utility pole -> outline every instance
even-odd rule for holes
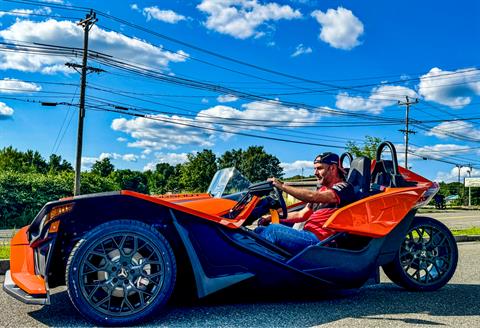
[[[460,164],[456,164],[456,166],[458,169],[458,183],[460,183],[460,178],[461,168],[464,166]]]
[[[469,184],[469,191],[468,206],[471,207],[471,187]],[[471,176],[471,172],[473,168],[471,164],[469,164],[466,166],[470,169],[467,172],[469,176],[470,178]],[[465,186],[465,181],[464,184]]]
[[[81,80],[80,95],[78,128],[75,172],[74,193],[75,196],[80,194],[80,184],[81,162],[82,155],[83,133],[83,129],[85,113],[85,95],[86,83],[88,50],[88,40],[89,32],[91,28],[97,21],[95,11],[94,13],[92,9],[89,14],[87,14],[85,19],[76,24],[82,26],[84,30],[84,45],[82,61],[81,72]],[[75,67],[74,64],[67,63],[66,65],[71,67]]]
[[[406,97],[406,101],[404,102],[398,101],[398,105],[402,106],[405,105],[406,107],[406,115],[405,126],[405,130],[399,130],[399,131],[404,133],[405,135],[405,163],[404,165],[407,170],[408,168],[408,150],[409,134],[411,133],[415,134],[415,131],[411,130],[409,130],[409,115],[410,105],[418,103],[418,99],[416,97],[415,101],[410,101],[409,97],[407,95]]]

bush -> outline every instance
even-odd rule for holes
[[[74,174],[71,172],[64,172],[57,174],[21,173],[5,172],[0,174],[0,228],[10,228],[21,227],[29,224],[44,205],[48,202],[73,195],[73,190]],[[83,194],[117,190],[119,189],[118,185],[110,179],[90,173],[82,173],[81,188]]]
[[[72,195],[73,183],[73,175],[68,173],[56,175],[46,175],[35,173],[20,173],[6,172],[0,174],[0,228],[9,228],[20,227],[30,223],[35,216],[45,203],[49,201]]]

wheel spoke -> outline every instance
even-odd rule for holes
[[[86,262],[85,260],[85,265],[92,270],[87,272],[83,271],[83,275],[89,274],[100,271],[99,268],[95,267],[94,265],[87,260]]]
[[[88,297],[89,298],[91,299],[92,297],[100,287],[100,284],[97,284],[89,294]]]
[[[447,236],[443,235],[440,237],[442,238],[439,242],[434,244],[436,247],[443,245],[447,238]]]
[[[133,237],[133,246],[131,254],[133,255],[133,254],[137,253],[138,249],[138,239],[137,237]]]
[[[128,291],[126,287],[124,285],[123,289],[124,293],[124,296],[120,307],[122,312],[123,310],[124,305],[128,305],[126,306],[132,311],[134,310],[134,306],[132,305],[128,299]]]

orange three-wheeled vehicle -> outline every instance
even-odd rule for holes
[[[179,293],[184,285],[191,283],[198,297],[203,297],[224,289],[242,284],[271,285],[304,285],[330,289],[359,288],[372,277],[377,277],[380,265],[392,281],[410,290],[427,291],[435,290],[448,283],[456,268],[458,253],[455,239],[446,227],[435,219],[415,216],[416,209],[429,201],[438,190],[438,185],[398,165],[395,150],[391,143],[385,141],[379,147],[375,161],[360,156],[351,161],[347,179],[354,187],[357,201],[340,209],[329,218],[323,227],[336,231],[334,235],[296,254],[292,254],[265,240],[250,229],[252,223],[270,211],[282,208],[281,215],[300,209],[306,204],[296,204],[287,208],[280,192],[268,182],[251,184],[234,168],[217,171],[207,194],[154,196],[124,191],[78,196],[47,203],[29,226],[20,230],[11,242],[11,266],[5,277],[4,290],[24,303],[49,305],[50,301],[49,289],[66,284],[69,297],[77,310],[88,319],[99,325],[128,325],[138,323],[159,312],[174,293]],[[391,160],[381,159],[383,148],[390,148]]]

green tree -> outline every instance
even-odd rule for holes
[[[55,173],[67,171],[73,171],[73,169],[72,165],[61,157],[60,155],[53,154],[49,156],[48,168],[48,172],[51,173]]]
[[[182,168],[183,164],[177,164],[174,168],[173,174],[169,176],[165,187],[165,192],[170,192],[177,193],[186,188],[182,185],[180,180]]]
[[[375,159],[377,147],[384,141],[380,138],[366,135],[365,137],[364,146],[358,146],[354,141],[348,141],[346,145],[346,150],[351,153],[354,157],[363,156],[370,157],[368,158]]]
[[[219,168],[231,167],[235,167],[238,169],[252,182],[263,181],[272,176],[279,177],[283,177],[283,170],[277,157],[273,155],[266,153],[263,146],[251,146],[245,150],[239,149],[225,152],[218,160]]]
[[[96,175],[103,177],[106,177],[110,175],[114,170],[115,169],[109,158],[104,158],[104,159],[96,161],[93,165],[91,169],[91,172]]]
[[[22,161],[23,163],[23,153],[14,148],[10,146],[4,148],[0,150],[0,171],[3,172],[9,171],[14,172],[23,172]]]
[[[48,165],[41,155],[38,151],[28,150],[25,152],[20,151],[10,146],[4,148],[0,150],[0,171],[8,171],[24,173],[46,173],[48,169]]]
[[[48,164],[38,151],[28,150],[24,153],[24,166],[27,170],[29,172],[46,173],[48,170]]]
[[[129,170],[128,168],[124,170],[117,170],[112,173],[111,177],[118,187],[123,190],[130,190],[142,193],[148,194],[148,183],[146,175],[142,172]]]
[[[147,178],[149,191],[153,194],[163,194],[170,191],[167,187],[169,180],[174,179],[174,176],[176,173],[175,167],[167,163],[157,163],[155,171],[148,171],[144,173]]]
[[[243,158],[244,153],[242,149],[238,149],[238,150],[233,149],[225,152],[222,156],[218,158],[218,165],[219,169],[227,168],[230,167],[234,167],[240,170],[241,166],[242,166]]]
[[[180,166],[180,176],[179,183],[182,188],[190,192],[206,192],[211,181],[217,169],[216,156],[211,150],[204,149],[204,150],[194,155],[190,154],[189,153],[187,162]]]

